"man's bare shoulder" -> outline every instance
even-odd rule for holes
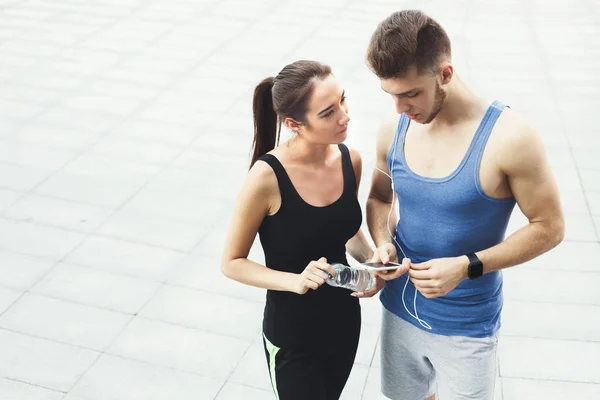
[[[390,114],[382,119],[381,123],[379,126],[377,138],[377,153],[381,155],[382,154],[387,154],[393,142],[394,137],[397,129],[400,116],[397,114]]]
[[[512,147],[534,139],[539,138],[539,134],[537,130],[527,118],[521,114],[507,107],[502,113],[499,118],[494,129],[497,132],[494,136],[505,146]]]
[[[492,136],[492,144],[497,150],[504,168],[509,168],[513,166],[512,164],[522,161],[524,157],[531,157],[537,160],[545,151],[544,146],[539,133],[535,127],[521,114],[507,107],[502,113],[498,120]]]

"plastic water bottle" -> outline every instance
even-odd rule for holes
[[[349,289],[355,292],[363,292],[373,287],[374,285],[373,279],[370,273],[366,270],[353,268],[339,263],[332,263],[331,266],[335,269],[337,274],[335,278],[329,278],[326,282],[331,286]]]

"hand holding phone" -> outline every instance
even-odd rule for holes
[[[389,263],[385,264],[381,262],[368,262],[366,263],[361,263],[360,266],[367,270],[381,271],[386,270],[393,270],[397,269],[403,265],[397,263],[391,262],[387,262]]]

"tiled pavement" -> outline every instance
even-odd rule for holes
[[[506,303],[500,346],[496,399],[600,399],[600,130],[594,118],[600,105],[600,2],[596,0],[317,1],[233,0],[0,0],[0,400],[272,399],[260,338],[260,325],[264,293],[227,280],[219,274],[219,257],[233,202],[246,172],[252,127],[250,103],[253,86],[264,77],[275,74],[287,63],[304,57],[329,63],[347,91],[353,119],[347,143],[361,149],[365,166],[360,198],[364,205],[374,154],[374,136],[379,119],[394,108],[364,64],[365,47],[377,22],[400,8],[421,8],[438,18],[452,35],[456,70],[487,98],[499,98],[530,118],[541,132],[560,188],[567,218],[567,239],[555,250],[537,260],[505,272]],[[379,399],[379,302],[365,299],[362,338],[356,363],[343,399]],[[526,221],[517,211],[510,225],[513,231]],[[251,255],[261,260],[259,247]]]

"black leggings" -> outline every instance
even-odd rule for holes
[[[315,344],[316,351],[307,351],[303,350],[278,348],[272,345],[265,336],[263,341],[273,389],[278,400],[338,400],[350,374],[356,354],[360,332],[354,334],[346,332],[344,340],[340,340],[340,336],[334,336],[333,342]]]

